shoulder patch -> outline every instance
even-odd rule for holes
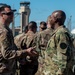
[[[60,46],[61,49],[63,49],[67,48],[67,45],[65,43],[61,43]]]

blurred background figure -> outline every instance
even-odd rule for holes
[[[23,32],[26,33],[27,33],[28,29],[28,25],[27,25],[23,28]]]
[[[38,61],[39,65],[38,66],[38,70],[36,74],[34,75],[41,75],[39,74],[43,75],[43,69],[45,62],[44,63],[45,57],[44,59],[45,55],[45,51],[47,46],[47,44],[52,35],[54,31],[55,30],[51,28],[50,20],[51,16],[49,15],[47,19],[47,29],[46,29],[42,31],[38,32],[37,37],[39,39],[37,39],[39,42],[38,46],[39,44],[39,49],[40,51]]]
[[[42,21],[40,22],[39,31],[42,31],[46,29],[47,27],[47,25],[45,21]]]

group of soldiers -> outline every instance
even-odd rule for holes
[[[70,31],[68,30],[64,24],[66,17],[66,16],[65,12],[61,10],[57,10],[53,12],[52,13],[52,14],[48,16],[47,21],[47,23],[43,21],[41,22],[40,23],[40,30],[41,31],[37,32],[37,23],[34,21],[29,22],[29,23],[25,28],[24,32],[14,37],[13,36],[11,29],[9,28],[9,24],[13,21],[14,11],[15,10],[12,10],[10,6],[6,4],[2,4],[2,6],[0,8],[0,75],[15,75],[18,68],[19,75],[74,75],[74,67],[75,62],[74,51],[75,50],[72,42],[72,39]]]

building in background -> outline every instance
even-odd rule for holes
[[[29,22],[30,11],[30,7],[29,9],[30,2],[20,2],[20,7],[19,11],[20,15],[20,27],[21,25],[20,33],[24,32],[23,31],[23,26],[24,28],[26,24],[27,26]]]
[[[15,24],[15,16],[12,23],[12,28],[13,34],[14,36],[18,35],[18,34],[23,32],[23,29],[27,24],[28,26],[30,13],[31,12],[30,8],[29,5],[30,7],[30,2],[28,1],[24,1],[26,2],[20,2],[20,6],[19,13],[16,14],[20,15],[20,26],[16,27],[14,26]]]

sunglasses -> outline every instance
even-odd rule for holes
[[[9,16],[15,14],[12,12],[7,12],[9,13],[4,12],[1,14],[8,15]]]

